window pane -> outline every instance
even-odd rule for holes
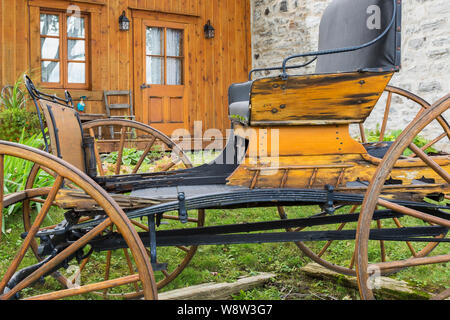
[[[41,75],[42,82],[46,82],[59,83],[60,81],[60,66],[59,62],[45,61],[43,61],[42,64],[42,77]]]
[[[53,38],[41,38],[41,58],[44,59],[59,59],[59,39]]]
[[[59,15],[41,14],[40,17],[40,31],[41,35],[59,36]]]
[[[85,19],[80,17],[75,16],[77,15],[73,15],[69,17],[67,17],[67,31],[68,37],[85,38]]]
[[[146,36],[146,51],[147,55],[164,55],[164,48],[162,44],[163,34],[163,30],[160,28],[147,27]]]
[[[179,85],[183,84],[182,77],[182,63],[181,59],[175,58],[168,58],[167,61],[167,84],[170,85]]]
[[[146,59],[146,80],[147,84],[163,84],[163,59],[158,57],[151,57],[147,56]]]
[[[85,63],[68,63],[68,82],[71,83],[76,83],[81,84],[86,82],[85,77]]]
[[[182,30],[171,29],[167,29],[167,55],[170,56],[182,56],[182,34],[183,34]]]
[[[83,40],[68,40],[68,59],[70,60],[85,61],[85,41]]]

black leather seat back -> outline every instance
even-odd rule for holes
[[[388,26],[393,16],[393,0],[334,0],[325,11],[321,19],[319,35],[319,50],[328,50],[355,46],[367,43],[378,37]],[[365,48],[350,52],[325,55],[319,56],[316,66],[316,73],[334,73],[358,71],[398,71],[400,67],[401,25],[401,8],[400,1],[396,0],[397,10],[394,24],[387,34],[375,44]]]
[[[253,82],[252,81],[248,81],[248,82],[232,84],[229,88],[228,95],[228,101],[229,105],[236,102],[245,101],[249,101],[251,88]]]

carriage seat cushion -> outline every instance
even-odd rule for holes
[[[248,82],[232,84],[229,88],[228,94],[229,106],[229,116],[231,121],[238,122],[245,125],[249,125],[250,113],[250,94],[253,82],[254,81],[248,81]]]

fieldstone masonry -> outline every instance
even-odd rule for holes
[[[402,70],[395,75],[389,84],[411,91],[431,103],[450,92],[450,0],[402,0]],[[317,50],[319,26],[322,14],[331,0],[252,0],[252,39],[253,67],[257,68],[281,65],[283,58],[293,54]],[[398,129],[407,125],[412,119],[418,110],[417,106],[402,98],[394,97],[389,120],[391,128]],[[371,130],[380,125],[384,111],[385,96],[384,94],[371,116],[366,123]],[[425,133],[429,139],[436,137],[437,133],[442,133],[437,125],[432,129]],[[315,63],[302,70],[302,73],[314,73]],[[266,72],[255,76],[266,76],[271,73]],[[450,120],[450,114],[446,113],[446,118]],[[353,126],[352,133],[356,132]],[[298,59],[298,64],[303,61]]]

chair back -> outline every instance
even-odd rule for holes
[[[87,138],[83,137],[83,131],[78,112],[73,107],[73,103],[69,93],[66,91],[66,99],[61,98],[43,93],[37,90],[29,77],[25,75],[25,85],[34,102],[41,123],[41,127],[44,137],[47,151],[73,165],[84,172],[88,173],[91,176],[95,176],[96,172],[92,172],[92,169],[86,170],[92,166],[90,157],[86,157],[87,145]],[[50,138],[50,147],[48,144],[42,120],[43,113],[48,130],[48,134]]]
[[[316,74],[364,71],[380,72],[389,71],[399,71],[401,54],[401,1],[395,0],[334,0],[327,8],[322,17],[319,29],[319,51],[356,46],[370,42],[383,34],[392,21],[394,12],[394,2],[396,7],[394,23],[383,38],[373,44],[361,49],[354,51],[323,55],[319,56],[316,65]]]

